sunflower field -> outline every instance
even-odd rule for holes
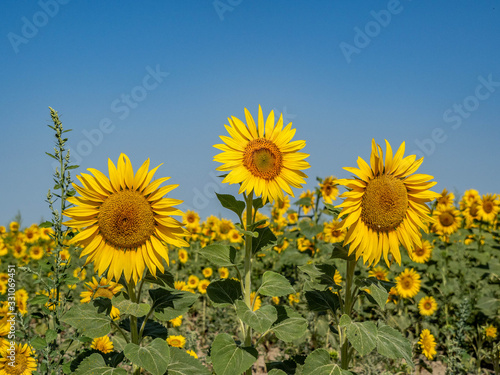
[[[433,192],[434,177],[417,172],[423,161],[405,153],[405,143],[393,150],[388,141],[378,144],[374,139],[366,154],[345,168],[353,177],[349,179],[320,176],[314,190],[300,190],[312,178],[304,173],[309,167],[304,140],[294,140],[295,129],[272,111],[265,117],[261,108],[253,115],[245,108],[245,120],[232,117],[220,132],[221,143],[213,146],[221,182],[240,185],[238,195],[217,194],[224,215],[201,218],[196,211],[180,211],[176,191],[183,186],[169,185],[163,171],[148,161],[134,168],[126,154],[110,156],[107,171],[83,170],[70,163],[67,135],[56,111],[50,108],[56,145],[46,156],[59,164],[46,199],[52,213],[51,220],[21,228],[19,218],[0,228],[0,374],[81,374],[227,375],[254,374],[290,375],[407,374],[500,374],[500,238],[499,223],[500,197],[493,192],[478,192],[472,188],[460,196],[448,191]]]

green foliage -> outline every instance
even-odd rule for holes
[[[277,320],[277,313],[275,307],[268,305],[264,306],[259,309],[255,311],[250,310],[246,303],[238,299],[235,304],[237,315],[243,322],[247,324],[256,331],[260,333],[264,333],[268,331],[273,323]]]
[[[214,302],[220,304],[234,304],[238,299],[242,298],[241,284],[237,280],[227,279],[225,280],[218,280],[211,283],[207,288],[207,293],[210,299]]]
[[[234,341],[232,337],[229,334],[223,333],[216,336],[211,348],[211,356],[214,369],[217,375],[230,375],[241,374],[251,367],[258,357],[258,351],[251,347],[239,347]]]
[[[352,375],[352,373],[348,371],[344,370],[337,364],[331,362],[330,356],[327,350],[323,349],[315,349],[307,358],[304,365],[302,372],[303,375]]]
[[[283,276],[272,271],[266,271],[262,277],[262,283],[257,292],[266,296],[274,296],[279,297],[294,293],[295,291],[290,284],[290,282]]]
[[[299,339],[306,333],[307,327],[307,321],[298,313],[294,311],[287,306],[277,306],[276,309],[278,314],[278,318],[271,328],[271,331],[281,340],[288,342]]]
[[[123,369],[114,368],[106,366],[105,362],[100,354],[95,353],[90,356],[84,359],[76,371],[74,375],[93,375],[97,374],[102,375],[127,375],[127,372]]]
[[[111,331],[110,318],[104,315],[98,314],[94,306],[90,304],[74,305],[70,310],[65,313],[61,320],[75,328],[85,335],[92,338],[101,337],[106,335]]]
[[[230,267],[235,265],[236,249],[232,246],[221,244],[213,244],[205,247],[200,250],[200,254],[208,260],[213,263],[220,267]]]
[[[125,357],[137,366],[145,369],[154,375],[163,375],[167,369],[170,358],[170,350],[168,344],[164,339],[157,338],[145,347],[140,347],[139,345],[132,343],[127,344],[124,350]]]

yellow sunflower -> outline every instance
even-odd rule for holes
[[[248,194],[254,191],[256,196],[262,196],[263,203],[280,199],[284,200],[283,190],[293,197],[293,192],[290,187],[301,188],[307,176],[301,171],[310,167],[309,163],[303,160],[310,155],[298,151],[305,147],[305,141],[291,141],[295,133],[291,122],[283,129],[283,118],[282,114],[275,125],[274,111],[270,113],[265,122],[260,104],[259,106],[257,125],[250,113],[245,107],[246,124],[234,116],[228,119],[230,126],[225,125],[230,137],[224,136],[220,137],[225,144],[218,144],[213,146],[223,152],[215,156],[213,160],[224,164],[216,170],[229,172],[222,182],[235,183],[241,183],[239,194],[245,191]]]
[[[261,298],[259,295],[255,300],[255,292],[251,292],[250,297],[251,304],[253,308],[253,311],[260,309],[261,305]]]
[[[98,273],[103,274],[107,269],[107,278],[118,280],[123,273],[127,281],[141,279],[146,266],[154,276],[157,269],[164,272],[163,259],[168,263],[168,255],[165,243],[180,247],[189,246],[182,237],[188,234],[179,221],[170,215],[182,215],[181,211],[173,207],[183,201],[163,197],[179,185],[168,185],[160,188],[161,184],[170,178],[160,178],[151,182],[156,171],[159,166],[149,171],[149,158],[134,175],[131,162],[125,154],[120,154],[117,167],[108,159],[109,178],[96,169],[88,168],[93,175],[82,173],[78,178],[84,187],[73,184],[75,190],[82,196],[68,198],[69,202],[78,206],[67,209],[63,214],[73,219],[64,223],[69,227],[76,228],[81,231],[71,240],[71,244],[78,244],[85,248],[79,257],[88,256],[85,264],[93,262]]]
[[[218,270],[220,278],[223,279],[224,279],[228,278],[229,274],[229,272],[228,268],[224,267],[220,267]]]
[[[166,340],[169,345],[173,347],[183,348],[186,342],[186,338],[181,335],[170,335]]]
[[[437,310],[438,306],[436,301],[435,301],[434,297],[430,296],[426,296],[426,297],[421,298],[418,304],[419,311],[421,315],[428,316],[433,315]]]
[[[448,207],[454,207],[453,203],[455,198],[454,193],[446,191],[448,190],[444,188],[440,196],[436,199],[437,207],[447,208]]]
[[[197,288],[198,285],[200,281],[198,277],[194,275],[190,275],[188,278],[188,280],[187,284],[188,288],[193,289]]]
[[[487,338],[494,339],[497,337],[497,329],[496,327],[492,325],[488,325],[488,326],[484,328],[484,333]]]
[[[305,191],[304,191],[300,194],[299,199],[308,198],[308,200],[306,200],[307,204],[301,205],[300,206],[300,207],[303,211],[304,215],[306,215],[315,208],[315,197],[314,193],[310,190],[309,189]]]
[[[187,210],[183,216],[183,221],[186,225],[187,228],[190,229],[189,228],[198,226],[200,218],[198,214],[195,211]]]
[[[108,336],[102,336],[104,337],[94,338],[91,345],[91,348],[99,351],[105,354],[112,352],[114,347],[112,342],[109,338]]]
[[[296,294],[292,294],[288,295],[289,304],[292,305],[300,302],[300,293],[294,293]]]
[[[412,298],[419,292],[421,283],[420,275],[413,269],[409,270],[410,269],[405,269],[400,275],[395,278],[396,284],[396,288],[399,296],[403,298]]]
[[[290,197],[287,195],[285,195],[283,200],[277,200],[274,202],[273,209],[279,215],[286,213],[290,206]]]
[[[379,280],[388,281],[387,275],[388,277],[389,270],[379,266],[376,267],[372,268],[369,272],[369,277],[374,277],[378,279]]]
[[[480,211],[479,209],[481,206],[481,202],[474,202],[467,206],[466,206],[462,209],[462,213],[466,221],[466,227],[469,228],[473,227],[475,223],[474,222],[475,220],[479,220],[481,219],[480,215]]]
[[[419,263],[425,263],[430,259],[432,252],[433,248],[432,244],[429,241],[425,240],[423,242],[422,240],[422,245],[414,249],[415,250],[411,253],[411,257],[414,262]]]
[[[324,240],[327,242],[333,243],[337,243],[343,241],[345,237],[345,231],[341,229],[341,222],[334,220],[330,222],[326,222],[325,221],[323,230]]]
[[[42,258],[45,252],[44,251],[41,246],[35,245],[36,246],[31,246],[29,254],[30,254],[31,259],[36,260],[38,260]]]
[[[193,357],[197,359],[198,357],[196,353],[192,350],[187,350],[186,353]]]
[[[324,201],[329,204],[333,203],[333,201],[337,199],[338,192],[337,183],[337,179],[333,176],[329,176],[324,179],[321,183],[319,183],[321,193]]]
[[[179,261],[184,264],[187,262],[188,258],[188,252],[184,249],[179,249],[178,254]]]
[[[183,316],[181,315],[173,319],[169,320],[173,327],[178,327],[182,325],[182,322]]]
[[[420,337],[420,341],[418,343],[420,344],[423,354],[430,360],[434,359],[433,358],[437,353],[435,349],[436,345],[435,339],[428,329],[424,329],[421,333]]]
[[[463,196],[460,202],[460,207],[462,210],[467,206],[469,206],[474,203],[478,203],[481,201],[480,196],[477,190],[471,189],[465,191]]]
[[[123,287],[122,285],[115,282],[110,281],[105,278],[101,278],[98,283],[95,277],[93,277],[91,282],[87,282],[84,286],[88,290],[81,292],[80,296],[81,298],[80,303],[88,303],[96,298],[101,297],[112,299]],[[119,309],[113,306],[112,307],[110,313],[110,317],[114,320],[118,319],[120,315]]]
[[[228,234],[228,237],[231,243],[240,243],[243,241],[243,237],[241,233],[236,229],[231,229]]]
[[[33,349],[27,344],[23,344],[15,344],[15,347],[13,355],[8,351],[10,347],[5,347],[1,350],[0,355],[0,374],[4,375],[31,375],[37,369],[37,365],[36,361],[33,357],[34,353]],[[13,363],[14,361],[13,367],[11,364],[11,359],[9,359],[9,356],[14,358]]]
[[[497,215],[500,210],[500,202],[498,196],[495,194],[488,194],[482,196],[481,202],[478,211],[481,220],[493,223]]]
[[[199,282],[197,287],[199,292],[202,294],[206,294],[207,292],[207,287],[209,286],[210,282],[209,280],[205,279],[204,279]]]
[[[402,143],[397,152],[393,155],[392,148],[386,139],[385,163],[382,148],[372,140],[372,151],[369,165],[360,157],[357,162],[359,168],[343,168],[354,174],[358,178],[337,180],[339,184],[347,187],[348,191],[340,196],[346,199],[337,207],[343,207],[339,217],[345,216],[342,223],[342,229],[349,228],[344,241],[344,246],[350,243],[349,254],[356,252],[356,258],[363,256],[364,262],[377,264],[383,254],[386,263],[390,266],[389,253],[401,264],[400,243],[410,252],[421,244],[420,228],[427,232],[427,227],[424,223],[429,219],[429,208],[424,204],[440,196],[440,194],[427,190],[437,182],[427,182],[434,177],[423,174],[413,174],[418,168],[422,162],[423,158],[416,161],[416,155],[411,155],[403,158],[406,143]]]
[[[433,213],[434,223],[432,226],[432,231],[440,235],[450,235],[458,230],[462,220],[460,213],[456,208],[452,207],[448,207],[446,208],[442,207],[436,209]]]

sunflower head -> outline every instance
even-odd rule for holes
[[[178,185],[159,186],[170,178],[161,178],[151,182],[158,166],[149,172],[149,158],[134,174],[131,162],[125,154],[121,154],[116,168],[110,158],[108,162],[109,178],[96,169],[88,168],[92,175],[83,173],[77,177],[83,186],[72,185],[81,196],[68,198],[68,201],[76,206],[65,210],[64,215],[72,218],[64,225],[81,230],[70,242],[84,247],[80,257],[87,256],[86,264],[93,262],[98,274],[107,273],[108,278],[118,280],[124,274],[126,281],[132,279],[136,282],[142,278],[146,267],[156,276],[156,270],[164,271],[163,261],[168,262],[167,243],[178,247],[189,246],[183,237],[188,234],[180,222],[173,218],[172,214],[182,216],[182,212],[173,207],[183,201],[163,197]]]
[[[420,275],[413,269],[405,269],[400,275],[395,278],[396,283],[396,287],[398,294],[401,298],[413,298],[420,291],[421,281]]]
[[[91,348],[99,351],[105,354],[112,352],[114,347],[112,342],[107,335],[102,337],[96,338],[92,341]]]
[[[246,124],[234,116],[228,119],[230,126],[225,125],[230,137],[224,136],[220,137],[224,144],[218,144],[213,146],[223,152],[215,156],[213,160],[224,164],[216,170],[229,172],[222,182],[235,183],[241,184],[239,194],[243,192],[249,193],[254,192],[256,196],[262,196],[263,202],[278,200],[284,200],[283,191],[294,197],[291,187],[300,188],[305,182],[304,178],[308,177],[301,171],[310,167],[304,159],[310,155],[299,152],[305,145],[305,141],[291,141],[295,133],[290,122],[284,129],[282,114],[276,124],[273,110],[265,122],[261,107],[259,106],[257,125],[249,111],[245,107]]]
[[[437,310],[438,306],[436,301],[433,296],[422,297],[418,304],[419,311],[421,315],[425,316],[429,316],[434,314]]]
[[[418,343],[421,345],[422,353],[430,360],[434,359],[433,358],[437,353],[435,349],[436,345],[435,339],[428,329],[424,329],[421,333],[420,337],[420,341]]]
[[[387,265],[390,265],[389,254],[393,256],[396,261],[401,265],[401,255],[399,249],[399,244],[403,245],[410,253],[417,247],[421,246],[421,235],[420,230],[429,231],[425,223],[429,218],[430,211],[426,204],[441,195],[428,190],[437,183],[428,181],[434,177],[423,174],[413,174],[419,167],[424,158],[417,160],[415,154],[403,158],[405,146],[404,141],[394,155],[387,139],[385,159],[381,148],[373,139],[370,165],[359,157],[357,162],[358,168],[343,168],[355,175],[355,179],[344,179],[336,181],[349,190],[342,195],[344,202],[336,207],[343,207],[339,217],[344,217],[341,228],[348,229],[344,241],[344,246],[349,244],[349,254],[355,252],[358,259],[362,255],[365,262],[377,264],[383,255]]]

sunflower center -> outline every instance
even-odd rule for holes
[[[471,206],[469,210],[469,214],[474,217],[478,215],[478,206],[479,205],[475,204]]]
[[[432,303],[430,301],[426,301],[424,304],[424,309],[427,310],[431,310],[432,308]]]
[[[440,216],[439,214],[439,220],[442,226],[445,227],[451,226],[454,222],[454,217],[451,213],[447,212],[443,212]]]
[[[414,251],[415,254],[420,257],[421,255],[422,257],[425,253],[425,249],[423,247],[421,248],[416,248]]]
[[[483,210],[488,214],[492,212],[493,210],[493,203],[491,201],[487,201],[483,203]]]
[[[152,208],[143,195],[136,191],[124,190],[113,194],[106,199],[102,205],[98,217],[98,224],[102,235],[106,241],[117,248],[128,249],[134,249],[144,244],[149,237],[153,234],[155,227],[155,222]]]
[[[369,182],[362,199],[361,209],[362,207],[361,217],[363,221],[367,226],[376,231],[385,231],[392,230],[398,227],[405,217],[408,207],[408,197],[406,188],[404,184],[401,180],[390,175],[383,175],[375,178]]]
[[[406,277],[401,280],[401,285],[403,288],[404,289],[408,290],[412,288],[413,284],[413,281],[411,277]]]
[[[272,141],[260,138],[259,139],[255,139],[249,142],[244,151],[243,164],[254,176],[267,180],[271,180],[279,175],[283,164],[283,159],[281,151],[278,148]]]

